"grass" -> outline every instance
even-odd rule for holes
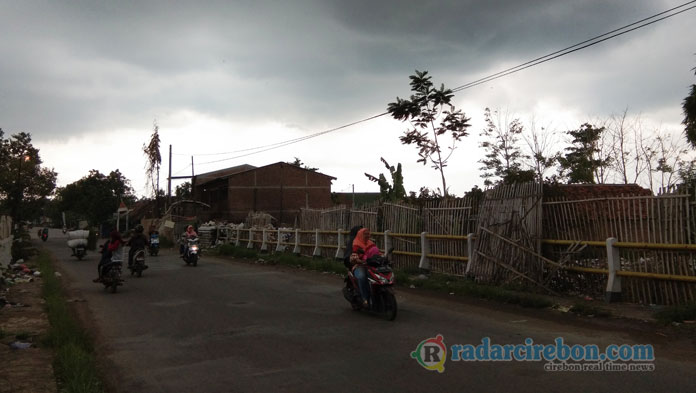
[[[540,308],[547,308],[553,305],[551,301],[543,297],[532,294],[518,292],[499,287],[478,284],[470,280],[458,277],[441,274],[431,274],[429,278],[425,280],[416,279],[411,277],[420,273],[418,268],[394,269],[396,285],[409,286],[460,295],[471,296],[511,304],[516,304],[523,307]],[[332,259],[304,257],[286,253],[262,254],[255,250],[238,247],[230,244],[226,244],[215,249],[218,255],[240,258],[262,258],[266,263],[292,266],[312,270],[334,273],[341,275],[347,273],[342,261]]]
[[[664,324],[667,324],[675,322],[678,323],[682,323],[685,321],[691,321],[696,320],[696,303],[689,303],[684,305],[671,306],[664,309],[655,313],[654,316],[657,321]]]
[[[92,341],[75,319],[66,301],[61,283],[54,273],[49,254],[42,250],[36,259],[41,271],[43,281],[42,292],[50,325],[48,333],[44,340],[44,344],[53,348],[56,355],[54,359],[54,368],[60,391],[72,393],[103,392],[102,384],[97,371],[93,351]]]

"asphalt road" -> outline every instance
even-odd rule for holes
[[[55,255],[59,268],[90,315],[97,340],[97,351],[111,370],[109,381],[118,392],[281,392],[318,391],[341,392],[504,392],[696,392],[694,353],[690,342],[670,344],[669,340],[650,333],[580,324],[571,317],[551,319],[540,316],[543,312],[502,307],[493,303],[462,302],[397,289],[399,313],[394,323],[351,309],[341,294],[342,279],[331,275],[217,259],[204,255],[197,267],[188,267],[170,251],[146,260],[150,267],[141,278],[130,277],[115,295],[94,282],[99,253],[90,253],[82,262],[71,256],[64,235],[56,230],[43,245]],[[655,372],[606,371],[544,371],[544,361],[462,362],[446,360],[443,373],[424,369],[411,355],[422,341],[442,334],[449,353],[453,344],[479,344],[484,336],[498,344],[522,344],[527,337],[546,345],[561,336],[567,344],[597,344],[601,349],[610,344],[655,344]]]

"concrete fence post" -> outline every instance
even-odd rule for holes
[[[338,245],[337,251],[335,257],[337,259],[342,259],[343,257],[342,249],[344,248],[344,244],[345,242],[343,234],[341,229],[339,228],[337,232],[338,233],[337,240],[337,247]]]
[[[248,249],[252,249],[253,247],[253,229],[250,228],[248,231],[249,233],[249,240],[247,246]]]
[[[470,232],[467,236],[467,255],[468,259],[466,269],[464,274],[468,276],[470,271],[473,266],[474,250],[474,234]]]
[[[620,262],[620,256],[619,249],[613,246],[617,241],[617,239],[612,237],[606,240],[606,244],[608,267],[609,270],[605,298],[606,302],[616,302],[621,301],[622,294],[621,285],[621,277],[616,274],[621,269]]]
[[[267,252],[268,250],[268,243],[267,245],[268,236],[267,229],[264,228],[262,232],[262,242],[260,250],[262,252]]]
[[[384,251],[386,256],[392,246],[391,239],[390,230],[385,230],[384,233]]]
[[[321,256],[320,243],[320,236],[319,229],[315,229],[315,247],[313,252],[313,256],[316,257]]]
[[[294,254],[298,255],[301,253],[300,244],[300,231],[299,229],[295,229],[295,245],[293,251]]]
[[[235,246],[238,247],[240,246],[241,230],[242,229],[238,228],[237,227],[236,234]]]
[[[279,228],[277,231],[277,243],[275,251],[278,252],[282,252],[285,250],[285,246],[281,244],[281,231]]]
[[[419,265],[419,269],[427,270],[429,271],[431,267],[430,262],[427,256],[430,252],[430,246],[429,241],[426,236],[427,236],[427,232],[421,232],[421,257]]]

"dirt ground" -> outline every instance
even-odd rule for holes
[[[18,393],[57,392],[56,382],[52,365],[53,359],[53,350],[42,345],[41,340],[48,332],[49,324],[43,305],[44,301],[41,297],[41,277],[36,277],[30,282],[18,283],[5,290],[0,290],[0,295],[7,303],[0,310],[0,377],[0,393]],[[31,343],[31,347],[24,349],[14,349],[9,345],[16,342]]]

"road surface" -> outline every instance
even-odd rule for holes
[[[54,254],[57,266],[71,284],[71,300],[85,300],[75,303],[90,320],[88,324],[95,334],[98,354],[109,370],[109,383],[118,392],[289,392],[312,391],[343,392],[503,392],[696,392],[693,343],[683,339],[677,343],[649,331],[582,323],[582,318],[564,314],[548,319],[550,311],[527,310],[479,301],[458,301],[397,288],[399,313],[394,323],[351,309],[341,294],[342,279],[333,275],[218,259],[204,255],[197,267],[188,267],[171,250],[146,260],[150,267],[141,278],[126,276],[125,285],[114,295],[91,281],[96,275],[98,253],[90,253],[82,262],[71,256],[63,233],[53,230],[48,242],[41,244]],[[455,362],[450,359],[453,344],[480,344],[485,336],[494,344],[523,344],[528,337],[535,343],[550,344],[560,336],[569,344],[596,344],[602,349],[611,344],[654,344],[654,371],[545,371],[545,361],[487,361]],[[442,335],[447,352],[443,373],[427,369],[411,356],[422,341]],[[421,348],[421,358],[435,363],[443,353]]]

